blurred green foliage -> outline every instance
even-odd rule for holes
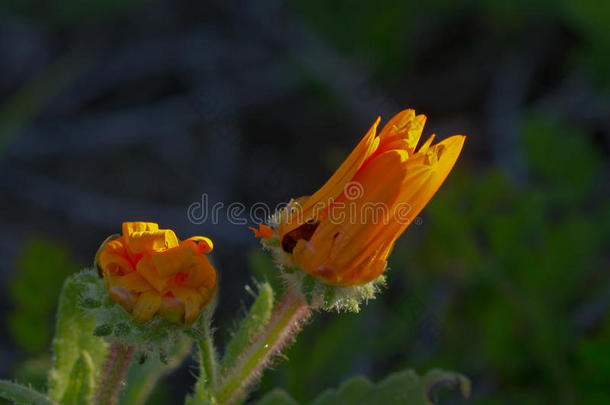
[[[340,50],[360,58],[363,62],[370,63],[374,61],[377,66],[381,66],[386,73],[396,73],[400,67],[404,66],[410,53],[407,47],[413,45],[406,41],[410,27],[414,17],[409,2],[399,0],[386,2],[385,7],[378,7],[378,4],[366,1],[315,1],[295,0],[294,3],[313,26],[320,32],[332,40],[334,45]]]
[[[10,300],[11,308],[6,320],[7,329],[18,349],[17,361],[14,365],[14,376],[18,381],[26,383],[39,390],[44,390],[47,382],[47,372],[51,368],[50,345],[54,330],[57,301],[63,282],[67,276],[79,270],[80,264],[74,259],[66,246],[43,236],[37,236],[26,242],[18,259],[13,277],[5,287],[6,292]],[[6,403],[1,399],[0,403]]]
[[[13,309],[8,316],[8,324],[9,330],[16,344],[28,354],[39,354],[48,350],[54,327],[57,300],[62,284],[67,276],[79,270],[79,264],[73,259],[65,246],[40,236],[27,242],[18,261],[15,273],[8,287],[8,294],[12,302]]]
[[[491,29],[492,35],[477,38],[476,46],[484,49],[485,54],[493,54],[500,43],[504,46],[522,46],[527,26],[540,26],[551,22],[565,27],[582,38],[573,56],[575,65],[582,66],[606,86],[610,85],[610,76],[608,68],[610,64],[610,3],[596,0],[519,0],[515,1],[473,0],[464,1],[434,0],[424,2],[395,0],[373,2],[364,0],[347,1],[343,0],[329,2],[324,0],[292,0],[293,4],[304,16],[309,24],[341,51],[350,55],[353,59],[366,63],[367,67],[377,73],[380,81],[412,71],[415,52],[421,42],[437,41],[439,33],[433,30],[467,18],[477,17],[471,24],[482,22]],[[444,55],[436,55],[436,61],[445,61]],[[451,34],[444,39],[450,40]]]

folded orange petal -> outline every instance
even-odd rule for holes
[[[199,289],[197,288],[203,287],[210,289],[216,285],[217,281],[216,273],[213,268],[207,257],[203,256],[199,262],[189,270],[186,272],[186,276],[182,282],[184,286]]]
[[[194,236],[180,243],[173,231],[160,229],[156,223],[136,222],[123,223],[123,235],[104,244],[96,256],[96,266],[104,278],[110,297],[132,315],[136,321],[145,322],[151,319],[157,314],[170,321],[187,325],[195,321],[204,307],[215,295],[217,279],[216,271],[206,256],[213,248],[213,243],[208,237]]]
[[[188,238],[185,242],[189,241],[194,243],[198,251],[205,254],[210,253],[213,249],[213,244],[212,240],[206,237],[198,236],[193,236],[195,237]]]
[[[139,273],[134,271],[123,276],[114,277],[112,276],[107,276],[108,279],[111,286],[120,286],[125,288],[130,291],[137,293],[140,293],[148,291],[153,290],[154,287],[142,277]]]
[[[163,298],[161,307],[159,309],[159,315],[171,322],[180,323],[184,317],[184,302],[180,299],[175,297],[169,296],[164,296]]]
[[[150,320],[157,312],[161,306],[162,302],[162,299],[160,294],[154,291],[148,291],[139,295],[135,304],[132,315],[136,321],[140,322],[144,322]]]
[[[151,252],[150,256],[152,264],[157,270],[160,277],[165,278],[172,276],[189,268],[197,264],[200,259],[192,243],[183,243],[173,248],[160,252]]]

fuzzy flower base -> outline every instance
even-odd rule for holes
[[[381,288],[385,286],[385,276],[382,275],[373,281],[363,285],[346,287],[333,286],[320,281],[298,269],[292,268],[283,268],[281,275],[284,281],[288,286],[292,286],[303,294],[307,302],[312,309],[322,309],[328,311],[335,311],[340,312],[345,311],[358,313],[362,304],[366,304],[368,300],[374,299],[376,294]]]
[[[354,286],[334,286],[323,282],[309,275],[294,265],[290,259],[290,255],[286,254],[281,248],[277,232],[274,231],[269,239],[262,238],[261,243],[264,249],[270,252],[284,282],[288,287],[292,287],[297,291],[301,292],[312,309],[320,309],[339,312],[344,311],[359,313],[361,305],[371,299],[385,286],[386,279],[383,273],[374,280],[366,284]],[[276,217],[281,214],[277,214],[268,220],[272,230],[277,228]]]

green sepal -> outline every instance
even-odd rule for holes
[[[96,308],[101,306],[102,305],[101,302],[93,299],[88,298],[80,301],[79,305],[85,308]]]
[[[336,287],[329,285],[325,287],[324,294],[324,307],[327,308],[331,308],[334,302],[335,302],[335,298],[337,294]]]
[[[132,331],[127,323],[119,323],[114,326],[113,331],[114,336],[121,337],[127,336]]]
[[[309,275],[305,275],[302,280],[301,287],[301,291],[306,300],[309,306],[310,305],[311,306],[313,302],[313,296],[314,290],[316,286],[316,281],[313,277]]]
[[[283,266],[281,269],[281,276],[287,285],[291,286],[302,293],[310,307],[314,309],[322,309],[328,311],[345,311],[359,313],[361,305],[371,299],[374,299],[376,294],[385,284],[385,276],[381,275],[376,279],[364,285],[350,286],[336,286],[328,284],[300,270],[293,272],[286,272]]]
[[[104,337],[109,335],[113,332],[113,328],[111,325],[107,324],[103,324],[96,327],[93,332],[93,335],[99,337]]]

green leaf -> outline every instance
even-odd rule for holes
[[[83,350],[80,356],[74,364],[70,376],[68,384],[60,403],[68,405],[75,404],[88,404],[91,402],[94,390],[95,382],[94,377],[95,371],[93,362],[89,353],[85,350]]]
[[[55,405],[54,402],[43,394],[28,387],[19,384],[4,380],[0,380],[0,397],[9,400],[18,405]]]
[[[185,338],[180,343],[173,347],[170,353],[166,365],[156,358],[149,358],[142,364],[137,364],[131,367],[128,373],[127,378],[128,384],[120,402],[127,405],[143,405],[161,378],[169,374],[178,367],[189,354],[193,343],[191,339]]]
[[[311,405],[379,405],[398,404],[421,405],[432,405],[437,392],[441,388],[449,388],[454,389],[459,387],[463,396],[467,397],[470,392],[470,381],[465,377],[456,373],[436,369],[430,371],[422,377],[418,376],[414,371],[408,370],[392,374],[375,385],[364,377],[356,377],[344,382],[337,390],[328,390],[312,402]],[[296,401],[283,391],[274,390],[259,401],[257,405],[297,405]]]
[[[279,389],[275,389],[269,393],[262,399],[258,403],[258,405],[299,405],[297,401],[293,399],[290,395],[283,390]]]
[[[311,403],[314,405],[381,405],[399,403],[414,405],[431,405],[438,389],[446,387],[451,388],[460,387],[463,395],[468,397],[470,390],[469,381],[464,377],[455,373],[439,370],[431,370],[425,376],[421,377],[411,370],[400,372],[392,374],[377,384],[373,384],[362,377],[357,377],[344,383],[336,390],[327,391]]]
[[[270,318],[273,307],[274,293],[270,284],[266,282],[259,286],[258,296],[246,316],[242,321],[237,331],[227,346],[224,357],[221,364],[221,375],[223,375],[235,365],[239,358],[245,351],[255,336],[261,332]]]
[[[49,375],[49,395],[56,401],[62,399],[66,390],[71,384],[71,375],[77,361],[85,350],[90,357],[94,370],[101,370],[108,346],[104,340],[93,335],[93,331],[96,326],[96,322],[94,318],[83,313],[79,306],[81,292],[85,287],[80,280],[84,280],[83,276],[87,276],[90,270],[86,270],[77,275],[70,277],[65,281],[59,300],[55,337],[53,341],[53,367]]]
[[[360,399],[374,391],[374,385],[368,380],[361,376],[357,376],[343,383],[338,390],[326,391],[312,403],[317,404],[329,404],[334,402],[338,404],[357,404]]]

